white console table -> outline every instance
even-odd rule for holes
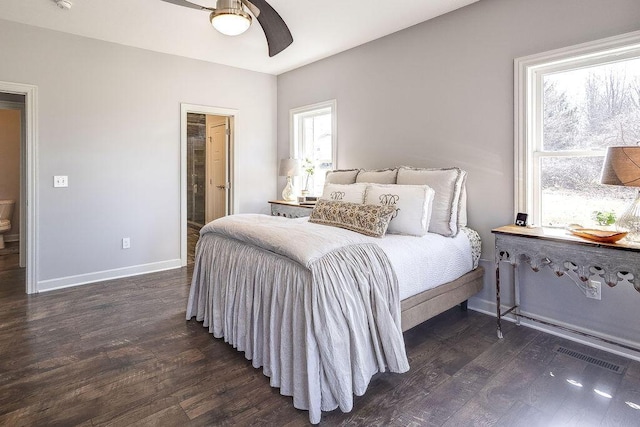
[[[508,314],[514,315],[517,323],[523,318],[560,328],[576,334],[593,338],[635,351],[640,351],[639,349],[579,331],[544,320],[520,311],[520,293],[517,266],[524,261],[536,272],[545,266],[549,268],[559,277],[569,272],[574,272],[581,281],[586,282],[591,278],[598,279],[612,288],[622,282],[626,285],[632,285],[640,293],[640,244],[619,242],[615,244],[598,243],[575,236],[563,229],[545,228],[540,227],[532,228],[510,225],[497,228],[492,230],[495,236],[495,255],[497,330],[498,337],[502,338],[501,318]],[[503,261],[513,265],[513,288],[514,304],[503,312],[500,296],[500,265]]]

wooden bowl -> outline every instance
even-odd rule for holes
[[[629,233],[625,232],[622,232],[606,230],[592,229],[578,227],[574,227],[570,226],[568,229],[571,233],[577,236],[590,240],[602,243],[615,243],[625,237]]]

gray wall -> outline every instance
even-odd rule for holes
[[[235,185],[240,212],[268,212],[266,201],[276,193],[276,77],[133,48],[0,20],[0,81],[37,85],[39,100],[39,217],[39,270],[36,275],[44,288],[96,279],[95,272],[103,272],[101,277],[145,271],[173,263],[180,257],[180,103],[239,109],[235,144],[239,178]],[[69,189],[53,189],[53,175],[69,175]],[[121,237],[131,237],[131,250],[120,250]]]
[[[468,171],[469,223],[482,235],[484,264],[489,270],[484,291],[470,303],[478,309],[493,310],[494,292],[492,264],[494,241],[490,229],[513,222],[513,59],[519,57],[620,34],[640,29],[640,3],[636,0],[483,0],[435,19],[301,68],[278,76],[278,158],[288,157],[288,110],[293,108],[335,98],[338,106],[338,168],[358,167],[373,168],[406,165],[425,167],[458,166]],[[586,300],[571,281],[557,282],[550,274],[527,275],[529,309],[534,312],[544,312],[552,317],[640,343],[640,330],[630,326],[638,323],[634,309],[640,301],[640,294],[626,286],[603,290],[603,301]],[[591,316],[595,312],[606,315]]]

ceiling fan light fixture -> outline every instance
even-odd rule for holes
[[[218,9],[210,14],[210,21],[214,28],[221,33],[230,36],[234,36],[242,34],[250,27],[252,20],[251,16],[243,10],[239,8],[231,8],[227,9]]]
[[[72,5],[73,5],[71,1],[67,0],[55,0],[56,5],[61,9],[67,10],[71,9]]]

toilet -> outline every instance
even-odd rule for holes
[[[0,200],[0,249],[3,249],[5,247],[4,238],[3,234],[11,229],[11,220],[13,213],[15,202],[14,200]]]

